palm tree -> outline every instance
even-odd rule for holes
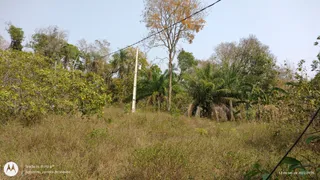
[[[203,108],[203,115],[206,117],[211,118],[212,114],[212,108],[214,104],[219,105],[223,104],[229,107],[229,117],[232,121],[234,119],[233,110],[233,104],[238,100],[240,96],[239,87],[240,82],[239,77],[237,74],[236,68],[222,64],[205,63],[202,67],[195,68],[193,72],[185,77],[187,84],[187,88],[190,94],[193,98],[195,107],[199,106]]]
[[[141,79],[140,80],[137,92],[137,100],[139,100],[147,98],[147,104],[151,104],[156,105],[157,103],[157,108],[159,112],[161,109],[161,105],[167,98],[166,94],[167,94],[167,88],[168,80],[167,82],[168,70],[163,73],[156,68],[151,68],[148,70],[150,71],[146,74],[150,75],[146,77]]]
[[[114,53],[113,60],[112,59],[111,64],[114,70],[114,72],[117,72],[119,78],[123,78],[125,75],[125,74],[128,64],[127,60],[128,62],[127,52],[123,50],[122,49],[119,53],[115,54]]]
[[[188,91],[193,98],[194,100],[195,107],[199,106],[203,108],[204,114],[204,116],[211,118],[211,116],[212,106],[215,101],[220,101],[220,94],[223,91],[219,91],[224,83],[223,79],[218,77],[217,78],[217,74],[214,70],[214,68],[213,64],[206,64],[203,68],[199,68],[195,69],[194,73],[186,75],[185,78],[188,83],[187,82],[187,87]]]

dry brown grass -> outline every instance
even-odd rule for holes
[[[302,127],[289,124],[255,123],[244,123],[232,122],[218,123],[204,119],[195,119],[183,117],[176,117],[163,113],[147,113],[125,114],[122,109],[112,108],[105,109],[104,119],[93,118],[89,119],[82,119],[76,116],[71,117],[61,116],[50,116],[38,124],[28,127],[24,127],[17,122],[10,122],[4,126],[0,126],[0,163],[2,167],[8,161],[15,161],[21,169],[16,179],[243,179],[245,173],[255,162],[259,162],[265,169],[270,171],[301,131]],[[71,174],[36,174],[22,175],[21,172],[30,171],[25,165],[54,165],[53,169],[37,169],[35,170],[71,171]],[[318,162],[311,149],[306,148],[300,144],[290,156],[301,157],[302,154],[307,157],[313,158]],[[4,174],[0,172],[0,179],[6,179]]]

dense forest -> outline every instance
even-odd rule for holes
[[[143,19],[150,34],[154,33],[163,28],[167,28],[164,32],[157,34],[149,42],[150,47],[161,46],[167,49],[168,69],[162,70],[158,65],[150,63],[145,53],[138,49],[139,69],[137,79],[137,113],[153,113],[157,116],[184,117],[190,120],[199,119],[203,121],[223,123],[272,123],[281,124],[285,127],[291,125],[299,127],[307,123],[320,105],[320,47],[310,68],[317,74],[313,77],[308,78],[304,59],[299,61],[297,69],[293,69],[286,63],[280,66],[275,55],[271,53],[271,49],[254,35],[249,35],[233,42],[221,42],[214,50],[211,57],[205,60],[198,60],[193,54],[182,49],[177,49],[177,45],[182,39],[190,43],[205,25],[205,14],[200,14],[170,28],[173,23],[195,12],[200,8],[196,2],[185,4],[180,1],[163,1],[150,0],[145,3],[146,8]],[[23,44],[25,36],[23,28],[8,23],[7,31],[12,39],[6,40],[0,36],[0,122],[3,127],[13,121],[20,123],[24,127],[31,128],[53,116],[66,117],[75,117],[79,115],[79,121],[93,118],[110,123],[117,120],[109,109],[115,108],[122,113],[131,116],[131,107],[133,95],[133,85],[137,47],[130,47],[111,53],[110,44],[107,40],[97,40],[91,43],[82,38],[77,44],[68,43],[67,33],[59,27],[53,26],[36,30],[29,42]],[[300,161],[292,157],[286,161],[292,171],[299,170],[314,169],[319,176],[319,154],[319,131],[320,125],[318,117],[310,127],[315,133],[307,137],[308,144],[312,144],[312,155],[315,165],[303,166]],[[246,178],[255,177],[260,177],[269,171],[260,170],[260,165],[256,164],[253,169],[246,174]],[[154,173],[162,170],[149,170],[145,164],[140,167],[146,168],[150,174],[139,176],[134,173],[126,177],[136,178],[157,177]],[[182,174],[160,175],[164,177],[176,179],[187,178],[181,170]],[[315,42],[310,42],[310,46],[319,46],[320,36],[315,38]],[[208,135],[207,130],[198,127],[199,134]],[[86,178],[99,178],[97,174],[93,176],[78,176]],[[101,135],[99,131],[95,131],[94,136]],[[236,175],[228,178],[240,177]],[[172,7],[183,7],[177,9]]]

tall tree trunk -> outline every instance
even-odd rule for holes
[[[173,59],[171,51],[169,54],[169,85],[168,100],[168,109],[169,113],[171,109],[171,105],[172,91],[172,61]]]

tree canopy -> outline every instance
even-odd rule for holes
[[[169,66],[168,70],[169,76],[168,106],[169,112],[171,108],[172,88],[172,72],[173,70],[172,63],[176,55],[176,47],[180,40],[181,39],[187,40],[191,44],[196,34],[204,27],[205,22],[203,13],[198,13],[198,14],[187,19],[181,23],[174,26],[173,25],[178,22],[188,17],[193,13],[201,9],[199,0],[145,0],[144,21],[151,35],[163,29],[166,29],[161,33],[155,35],[153,39],[150,41],[152,46],[163,46],[167,48],[168,54]]]
[[[7,30],[10,35],[11,39],[11,43],[9,47],[10,48],[14,50],[21,51],[22,51],[23,47],[22,42],[24,38],[24,30],[23,32],[22,28],[17,27],[11,24]]]

